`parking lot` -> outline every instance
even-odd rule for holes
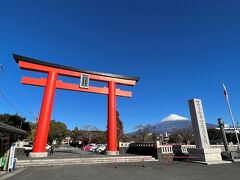
[[[82,149],[73,147],[62,147],[60,148],[55,148],[53,154],[46,157],[43,159],[54,159],[71,158],[81,158],[92,157],[101,156],[105,156],[105,155],[100,153],[87,151],[83,151]],[[26,155],[22,155],[17,157],[18,160],[22,160],[29,159]]]

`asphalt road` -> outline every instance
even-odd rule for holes
[[[150,162],[148,163],[144,163],[144,168],[142,163],[128,163],[118,164],[117,166],[110,164],[88,165],[61,166],[49,167],[27,168],[17,174],[13,174],[6,179],[13,180],[68,180],[74,180],[78,179],[83,180],[235,180],[239,180],[240,176],[240,163],[229,164],[219,165],[210,165],[190,164],[189,166],[184,162],[174,162],[168,167],[166,163],[154,162]]]

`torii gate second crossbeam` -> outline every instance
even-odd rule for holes
[[[94,93],[103,94],[108,95],[108,142],[107,153],[110,155],[118,155],[117,146],[117,138],[116,115],[116,96],[128,97],[132,97],[132,93],[129,91],[124,91],[116,88],[116,84],[126,85],[130,86],[134,86],[139,79],[138,77],[131,77],[113,74],[103,73],[99,72],[89,71],[79,69],[51,63],[14,54],[13,55],[14,59],[18,64],[21,69],[35,71],[49,74],[47,78],[38,78],[22,77],[22,83],[29,85],[41,86],[45,87],[43,99],[40,114],[36,133],[34,142],[33,151],[30,155],[32,157],[47,157],[46,149],[46,145],[47,141],[54,98],[56,88],[57,89],[61,89]],[[80,79],[83,75],[87,76],[91,80],[96,81],[107,82],[109,87],[96,87],[92,86],[82,87],[78,84],[68,83],[58,80],[58,75],[71,77]]]

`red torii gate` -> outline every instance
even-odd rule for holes
[[[51,63],[18,55],[13,54],[14,59],[18,64],[21,69],[34,71],[48,73],[48,78],[38,78],[22,77],[22,83],[28,85],[42,86],[45,87],[43,99],[40,114],[36,133],[34,142],[33,151],[30,155],[32,157],[43,157],[47,156],[46,149],[46,145],[48,137],[48,133],[49,129],[53,103],[56,88],[61,89],[94,93],[109,95],[108,96],[108,149],[107,153],[110,155],[118,155],[117,146],[117,138],[116,115],[116,96],[128,97],[132,97],[132,93],[129,91],[124,91],[116,88],[116,84],[128,85],[129,86],[134,86],[139,79],[138,77],[131,77],[120,75],[89,71],[79,69]],[[84,87],[80,87],[79,84],[68,83],[58,80],[58,75],[79,78],[83,75],[87,75],[90,80],[99,81],[108,83],[108,87],[96,87],[92,86]]]

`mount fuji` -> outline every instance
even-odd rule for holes
[[[170,115],[166,117],[159,122],[150,126],[152,126],[152,131],[155,133],[163,133],[167,132],[169,133],[180,129],[189,128],[187,127],[192,128],[192,125],[191,120],[185,117],[177,115],[178,114],[170,114]],[[219,126],[213,124],[207,123],[207,128],[215,128]]]

